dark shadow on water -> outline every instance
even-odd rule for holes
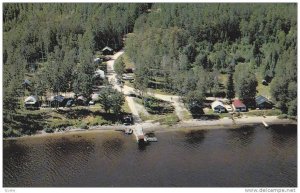
[[[30,149],[28,146],[18,143],[18,141],[13,140],[3,141],[3,187],[17,187],[22,186],[20,185],[25,186],[24,178],[27,179],[23,176],[27,173],[23,171],[25,171],[28,164],[30,165],[31,160],[29,154],[30,156]]]
[[[202,130],[193,130],[189,132],[185,135],[185,142],[189,143],[187,144],[197,145],[201,143],[205,138],[205,133],[208,131]]]
[[[227,131],[229,135],[228,140],[230,140],[230,143],[237,144],[242,146],[246,146],[252,143],[253,140],[255,135],[255,127],[257,126],[250,126],[246,125],[236,129],[231,129],[227,130]]]
[[[282,147],[289,144],[293,144],[296,143],[297,139],[297,125],[292,124],[289,124],[285,125],[271,125],[269,129],[271,133],[272,137],[272,144],[278,147]]]
[[[288,136],[297,134],[297,125],[293,124],[279,125],[277,125],[273,124],[275,125],[270,125],[270,130],[271,128],[272,133],[276,133],[281,135]]]
[[[85,154],[85,155],[90,153],[93,152],[94,152],[94,143],[91,143],[93,142],[82,139],[78,140],[74,140],[64,137],[59,140],[54,140],[56,141],[51,142],[51,149],[57,153],[65,155],[70,155],[80,153]]]
[[[104,152],[104,154],[108,156],[113,155],[117,155],[123,150],[124,142],[124,141],[118,138],[113,138],[115,139],[108,139],[103,142],[102,145]]]
[[[17,140],[8,140],[3,143],[4,147],[3,148],[3,166],[7,165],[5,163],[6,161],[15,162],[17,166],[18,164],[19,166],[19,160],[25,161],[23,160],[28,156],[28,152],[30,149],[25,145],[20,144]]]
[[[138,149],[141,151],[145,151],[148,145],[149,147],[150,145],[150,143],[148,142],[141,142],[136,145],[138,145]]]

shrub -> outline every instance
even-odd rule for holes
[[[85,130],[89,128],[87,124],[84,122],[80,125],[81,130],[82,129],[86,129]]]
[[[22,135],[20,131],[18,130],[9,128],[8,130],[4,131],[3,132],[3,136],[6,137],[20,137]]]
[[[47,127],[43,130],[47,133],[54,133],[54,129],[50,127]]]
[[[277,117],[280,119],[287,119],[288,117],[288,115],[286,114],[282,114]]]

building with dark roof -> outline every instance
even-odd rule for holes
[[[102,49],[102,54],[107,55],[113,55],[113,51],[115,51],[113,49],[107,46],[106,47]]]
[[[256,107],[260,109],[269,109],[273,107],[273,103],[265,97],[260,95],[255,98],[256,103]]]

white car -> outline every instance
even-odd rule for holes
[[[232,105],[225,105],[225,107],[227,111],[228,112],[232,112],[233,110],[231,106]]]

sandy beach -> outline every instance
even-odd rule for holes
[[[235,118],[234,121],[228,117],[216,120],[202,120],[194,119],[183,121],[171,126],[167,125],[161,125],[158,123],[147,122],[137,123],[142,126],[145,132],[165,132],[177,130],[200,129],[206,130],[215,129],[229,129],[238,128],[244,125],[262,124],[262,120],[269,125],[276,124],[297,124],[297,121],[288,119],[280,119],[275,116],[269,116],[263,117],[259,116],[255,116],[247,117],[246,116],[239,118]],[[74,128],[66,131],[57,131],[53,133],[47,133],[44,131],[40,131],[33,135],[25,135],[20,137],[16,137],[4,138],[4,140],[15,139],[42,137],[66,135],[73,134],[77,134],[89,132],[102,132],[121,131],[127,128],[133,128],[138,124],[128,126],[117,124],[118,125],[102,126],[91,126],[88,130],[78,128]]]

